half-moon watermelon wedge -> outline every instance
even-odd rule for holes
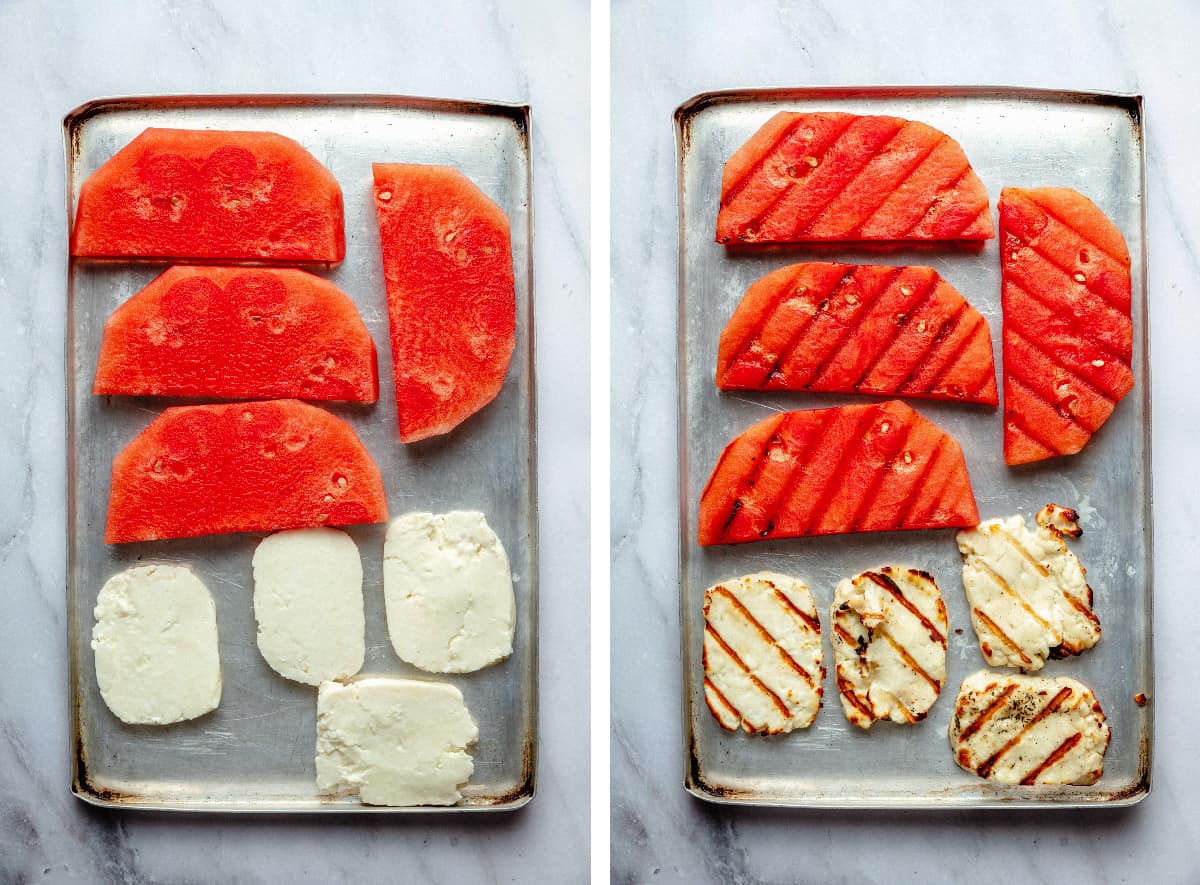
[[[83,181],[71,241],[72,255],[99,258],[198,259],[222,261],[341,262],[345,249],[342,191],[333,175],[298,143],[277,133],[149,128],[143,132]]]
[[[317,407],[294,400],[169,407],[114,458],[105,541],[110,544],[245,531],[266,531],[326,525],[335,526],[386,521],[388,513],[382,475],[348,423]]]
[[[978,513],[961,448],[953,437],[903,403],[896,400],[875,404],[778,413],[747,429],[726,446],[703,491],[699,507],[699,543],[704,546],[781,538],[891,530],[971,527],[979,523]]]
[[[821,263],[801,263],[777,270],[752,283],[721,334],[716,379],[722,389],[772,390],[777,389],[893,395],[980,403],[995,406],[998,401],[990,334],[986,320],[932,268]]]
[[[1015,465],[1078,452],[1114,411],[1117,403],[1133,388],[1130,254],[1121,232],[1094,203],[1078,192],[1068,188],[1005,189],[1000,201],[1003,325],[1004,447],[1006,463]]]
[[[373,169],[390,323],[400,436],[407,443],[448,432],[493,400],[502,387],[515,345],[516,306],[509,221],[505,213],[467,177],[452,167],[411,164],[374,164]]]
[[[924,123],[887,116],[864,116],[833,112],[800,113],[780,111],[733,154],[724,167],[716,241],[730,245],[810,241],[951,240],[986,240],[994,236],[987,193],[956,140]]]
[[[99,395],[139,395],[249,399],[282,398],[374,402],[378,399],[378,376],[374,344],[351,299],[331,282],[301,270],[285,269],[173,266],[118,307],[106,322],[93,391]]]

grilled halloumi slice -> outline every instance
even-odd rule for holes
[[[1111,733],[1105,715],[1093,692],[1075,679],[998,674],[984,669],[963,680],[949,728],[949,741],[958,765],[981,776],[1006,784],[1093,784],[1100,778]]]
[[[1078,654],[1100,641],[1100,622],[1092,610],[1093,595],[1079,561],[1066,545],[1063,536],[1075,512],[1050,505],[1039,514],[1039,527],[1031,532],[1020,515],[987,520],[974,529],[957,533],[957,544],[964,557],[963,583],[971,608],[972,622],[988,665],[1007,666],[1030,671],[1041,669],[1047,659]]]
[[[842,581],[836,587],[831,612],[831,637],[836,665],[836,678],[844,713],[850,722],[865,729],[880,718],[899,723],[912,723],[922,720],[939,695],[946,678],[947,616],[941,593],[933,577],[923,571],[886,566]]]
[[[819,711],[823,688],[822,646],[818,616],[810,591],[802,581],[773,572],[761,572],[718,583],[706,591],[703,656],[706,704],[723,728],[733,731],[742,726],[749,733],[776,734],[810,726]]]

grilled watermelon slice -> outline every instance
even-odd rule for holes
[[[931,268],[804,263],[776,270],[751,285],[721,334],[716,379],[722,389],[795,390],[893,395],[980,403],[995,406],[998,401],[990,334],[986,320]]]
[[[296,141],[272,132],[167,129],[151,128],[144,131],[85,180],[81,188],[71,243],[72,255],[97,258],[198,259],[228,261],[340,262],[345,251],[342,191],[333,175]]]
[[[114,458],[105,541],[110,544],[245,531],[268,531],[325,525],[344,525],[386,521],[388,514],[381,474],[349,424],[321,409],[292,399],[257,402],[169,407]]]
[[[452,167],[409,164],[374,164],[375,199],[380,227],[401,440],[408,443],[448,432],[494,399],[502,387],[515,345],[516,307],[509,219],[468,177]]]
[[[945,240],[985,240],[994,237],[987,193],[956,140],[924,123],[886,116],[864,116],[833,112],[801,113],[780,111],[733,154],[724,167],[716,241],[730,245],[810,241]]]
[[[1013,465],[1079,452],[1112,413],[1118,402],[1133,388],[1130,255],[1122,234],[1095,204],[1078,192],[1068,188],[1005,189],[1000,200],[1003,324],[1004,446],[1006,463]]]
[[[100,395],[142,395],[244,399],[281,398],[375,402],[378,397],[378,377],[374,344],[351,299],[331,282],[300,270],[178,266],[170,268],[116,309],[105,325],[93,392]]]
[[[726,446],[701,496],[699,511],[699,543],[704,546],[757,540],[859,532],[975,526],[980,521],[963,456],[958,441],[899,400],[875,404],[778,413],[752,426]]]

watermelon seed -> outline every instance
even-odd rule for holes
[[[1086,264],[1090,262],[1090,258],[1089,254],[1086,249],[1082,249],[1079,254],[1079,259],[1081,263]]]
[[[323,500],[325,504],[326,503],[332,503],[334,499],[332,495],[326,495]]]
[[[904,460],[906,464],[911,464],[913,460],[911,453],[905,451],[904,456]]]
[[[880,429],[881,433],[886,433],[890,431],[890,423],[886,421],[881,424]]]
[[[1103,367],[1105,364],[1105,360],[1097,359],[1092,361],[1092,366],[1099,368]]]
[[[335,483],[339,488],[344,489],[348,487],[348,482],[345,476],[339,474],[335,474],[333,479]]]
[[[846,299],[849,304],[854,305],[858,304],[858,298],[853,294],[849,294]]]
[[[811,167],[814,168],[819,164],[819,160],[813,156],[807,156],[804,158],[804,162]]]
[[[254,420],[254,416],[251,411],[247,410],[242,413],[242,419],[247,422],[251,422]]]
[[[1074,275],[1074,280],[1080,283],[1085,283],[1086,279],[1085,274],[1076,272]]]
[[[270,332],[277,335],[282,333],[286,327],[286,321],[281,317],[275,316],[270,319],[268,326]]]
[[[381,201],[387,202],[391,200],[392,196],[391,192],[386,190],[379,192],[378,197]]]
[[[920,321],[918,324],[918,331],[923,333],[926,329],[926,325],[925,321]]]
[[[1018,253],[1015,251],[1011,252],[1009,257],[1011,261],[1016,261],[1018,258]]]
[[[902,295],[906,296],[906,297],[911,295],[912,291],[911,287],[907,286],[902,286],[901,291]]]
[[[164,472],[164,467],[163,463],[161,459],[156,461],[153,467],[155,473],[160,474]]]

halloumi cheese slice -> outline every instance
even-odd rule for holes
[[[326,526],[280,531],[262,540],[253,554],[254,608],[257,625],[257,644],[264,659],[280,676],[315,686],[324,681],[354,676],[362,667],[365,654],[365,628],[362,565],[357,546],[349,534]]]
[[[207,588],[189,568],[175,565],[145,565],[125,570],[109,578],[99,593],[94,612],[96,620],[91,645],[95,654],[96,672],[102,698],[113,713],[126,724],[164,725],[196,718],[218,707],[222,688],[215,605]]]
[[[480,735],[458,688],[450,684],[383,677],[368,677],[346,684],[325,681],[318,690],[317,710],[316,777],[320,793],[357,792],[363,804],[394,806],[452,805],[461,799],[460,788],[468,782],[475,767],[467,749]]]
[[[748,733],[778,734],[810,726],[820,709],[824,675],[820,626],[812,596],[804,582],[778,573],[760,572],[720,583],[706,590],[704,612],[706,621],[703,648],[705,702],[722,727],[733,732],[742,726]]]
[[[443,514],[416,512],[402,515],[389,526],[385,540],[383,572],[387,626],[394,650],[400,658],[430,673],[469,673],[503,660],[512,653],[515,624],[515,600],[508,558],[499,538],[479,511],[455,511]]]
[[[1047,508],[1039,514],[1041,525],[1031,532],[1020,515],[987,520],[974,529],[957,533],[958,546],[964,557],[963,583],[971,609],[972,622],[987,664],[1035,671],[1042,668],[1047,659],[1079,654],[1099,641],[1101,634],[1100,622],[1092,609],[1093,594],[1085,579],[1085,571],[1064,541],[1065,518],[1074,511]]]
[[[949,729],[949,739],[957,764],[977,775],[1007,784],[1093,784],[1102,776],[1104,757],[1111,735],[1104,713],[1093,692],[1075,679],[1000,674],[983,669],[967,677],[962,683]]]
[[[886,719],[899,723],[913,723],[924,719],[938,697],[945,681],[948,619],[940,591],[932,576],[920,570],[887,566],[841,581],[836,587],[831,611],[832,641],[836,665],[836,679],[844,713],[850,722],[867,730],[875,720]]]

